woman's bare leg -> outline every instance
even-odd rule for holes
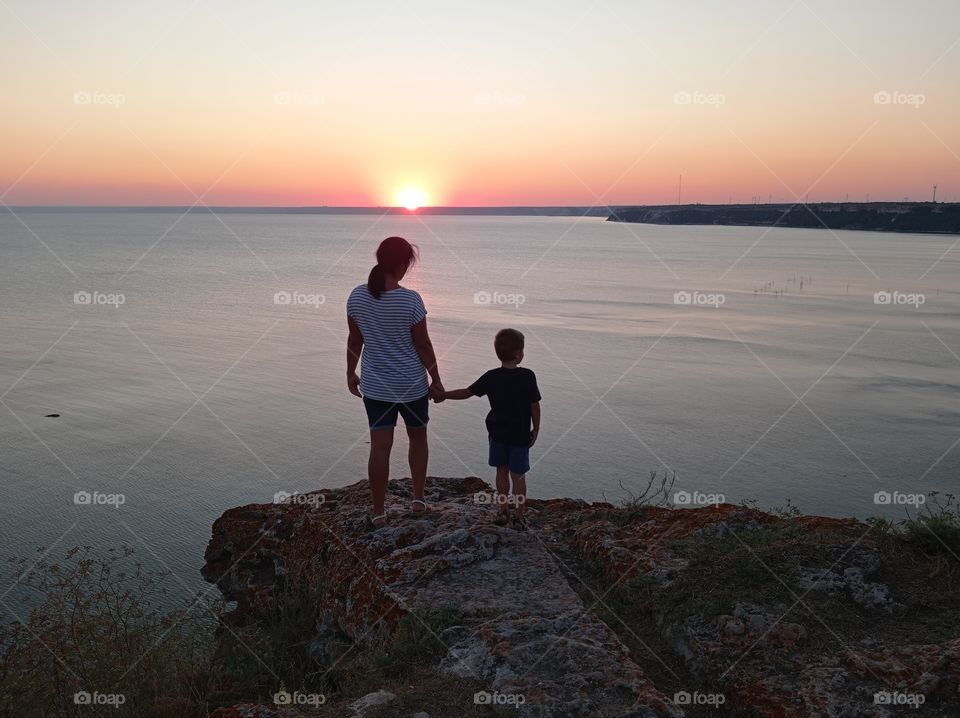
[[[394,435],[394,427],[370,430],[370,450],[368,464],[368,472],[373,504],[373,516],[379,516],[385,514],[385,498],[389,475],[390,457]]]
[[[427,426],[413,428],[407,427],[409,442],[408,459],[413,487],[413,493],[414,499],[424,500],[424,494],[429,455]]]

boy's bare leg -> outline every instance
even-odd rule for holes
[[[507,501],[509,496],[510,489],[509,472],[508,466],[497,466],[496,477],[496,488],[498,504],[498,514],[502,514],[506,515],[508,512],[508,505]]]
[[[522,520],[525,516],[526,488],[525,474],[516,474],[510,471],[510,477],[512,484],[513,497],[516,504],[515,517]]]
[[[395,429],[391,428],[371,430],[370,435],[371,439],[368,466],[368,476],[371,490],[374,516],[379,516],[385,514],[385,498],[389,474],[390,457]]]
[[[410,469],[413,488],[414,499],[424,500],[425,485],[429,454],[427,431],[427,426],[412,428],[408,426],[407,431],[409,440],[408,461]]]

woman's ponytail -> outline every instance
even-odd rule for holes
[[[386,279],[384,271],[380,264],[376,264],[371,270],[368,276],[367,285],[368,290],[375,299],[379,299],[386,288]]]
[[[398,278],[402,277],[411,266],[416,262],[418,255],[417,247],[401,237],[391,236],[382,241],[376,252],[377,263],[371,270],[368,277],[367,286],[369,292],[375,299],[379,299],[386,290],[386,278],[388,273]]]

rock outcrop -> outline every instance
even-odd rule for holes
[[[751,508],[725,504],[695,509],[656,507],[621,508],[566,499],[529,502],[531,531],[518,532],[493,524],[490,487],[479,479],[429,479],[430,512],[411,514],[409,482],[391,482],[388,499],[389,525],[375,530],[366,525],[369,497],[366,483],[294,497],[288,503],[244,506],[227,511],[215,524],[202,573],[236,606],[224,620],[239,627],[263,619],[291,575],[313,577],[320,609],[315,634],[303,640],[319,653],[335,636],[359,646],[372,645],[391,634],[405,616],[432,633],[429,614],[455,608],[459,620],[435,634],[446,650],[432,670],[452,681],[464,679],[486,688],[485,699],[498,713],[520,716],[628,716],[651,718],[704,715],[712,700],[737,714],[770,718],[895,716],[922,703],[925,716],[957,715],[960,655],[956,615],[943,616],[943,633],[929,630],[938,609],[910,611],[907,592],[918,606],[955,605],[931,583],[902,590],[869,526],[854,520],[811,517],[782,518]],[[604,624],[592,609],[615,596],[640,608],[643,625],[619,619]],[[248,704],[219,710],[216,717],[254,716],[285,718],[301,714],[292,709]],[[472,693],[444,712],[445,718],[471,714],[476,698]],[[899,578],[924,584],[926,568]],[[356,698],[344,714],[368,715]],[[628,649],[634,638],[647,649],[643,656]],[[362,699],[377,707],[385,691]],[[592,582],[596,589],[591,598],[582,587]],[[397,710],[372,715],[415,715]]]

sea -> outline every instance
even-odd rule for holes
[[[525,365],[536,372],[542,395],[542,429],[527,480],[531,497],[620,502],[664,485],[668,500],[682,507],[725,501],[832,516],[904,518],[924,511],[956,489],[960,471],[960,253],[958,237],[780,228],[621,224],[594,217],[355,215],[267,212],[33,209],[0,212],[0,545],[8,556],[59,558],[76,545],[100,554],[127,545],[147,564],[173,573],[175,590],[187,596],[205,587],[198,573],[214,519],[232,507],[365,480],[368,434],[361,401],[347,392],[345,375],[346,297],[368,275],[379,240],[398,234],[419,245],[420,261],[402,283],[422,294],[444,384],[449,389],[464,387],[497,364],[492,341],[497,330],[512,326],[526,335]],[[486,456],[485,399],[431,404],[429,475],[493,477]],[[406,477],[404,436],[397,435],[391,477]],[[17,587],[6,575],[0,595]]]

